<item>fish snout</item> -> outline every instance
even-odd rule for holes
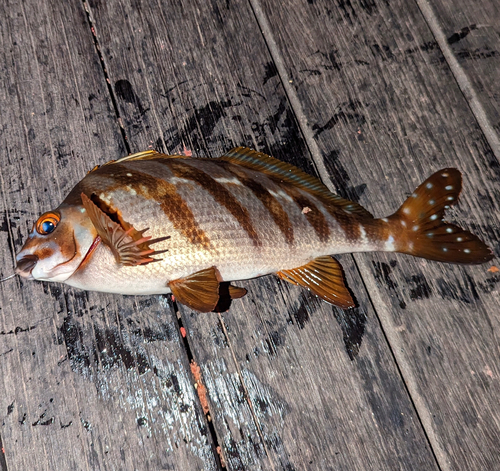
[[[39,259],[38,255],[33,254],[29,254],[24,256],[17,261],[17,265],[15,271],[19,275],[23,277],[29,277],[32,271],[36,265]]]

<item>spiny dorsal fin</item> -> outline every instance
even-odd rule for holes
[[[322,202],[334,204],[342,209],[349,214],[356,214],[360,216],[374,218],[367,210],[357,203],[342,198],[330,192],[326,186],[317,178],[307,174],[298,168],[290,164],[281,161],[263,153],[244,147],[237,147],[220,157],[220,159],[254,170],[264,173],[270,177],[293,185],[319,198]]]
[[[146,160],[161,159],[184,158],[190,158],[182,155],[173,154],[175,155],[169,155],[157,152],[156,150],[148,150],[128,155],[110,163],[122,163],[128,161]]]
[[[190,157],[175,154],[173,155],[169,155],[157,152],[156,150],[148,150],[128,155],[117,160],[112,160],[101,165],[97,165],[87,173],[91,173],[93,172],[101,167],[114,164],[121,163],[128,161],[146,160],[161,159],[187,158]]]
[[[356,306],[345,284],[343,271],[339,262],[330,256],[321,256],[302,266],[294,269],[287,270],[283,270],[277,273],[280,278],[294,284],[302,286],[308,289],[313,293],[329,303],[345,309]]]

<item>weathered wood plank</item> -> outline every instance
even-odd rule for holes
[[[358,297],[364,300],[364,310],[344,314],[270,278],[248,282],[249,296],[234,303],[221,325],[216,314],[200,315],[181,308],[184,323],[195,359],[200,365],[208,391],[211,412],[228,469],[437,469],[434,460],[388,349],[382,332],[369,304],[352,259],[346,258],[345,265],[353,285],[359,285]],[[167,2],[160,8],[148,1],[91,1],[90,10],[111,82],[116,92],[121,115],[133,152],[151,146],[169,153],[182,152],[184,145],[199,156],[217,156],[234,145],[251,145],[313,171],[305,144],[301,137],[280,81],[248,4],[244,2]],[[342,330],[350,350],[348,355],[342,348]]]
[[[477,2],[464,2],[436,0],[428,3],[418,2],[421,9],[437,41],[442,43],[446,59],[454,74],[494,153],[500,159],[500,94],[498,90],[498,77],[500,73],[500,10],[498,2],[489,0]]]
[[[218,469],[204,416],[192,385],[190,370],[174,316],[161,298],[144,299],[83,293],[55,285],[15,279],[1,284],[0,337],[0,431],[3,447],[0,462],[11,470],[157,469]],[[1,274],[8,275],[13,271],[15,251],[19,249],[38,214],[57,205],[74,184],[94,165],[121,156],[126,152],[85,12],[80,2],[27,2],[7,1],[0,4],[0,52],[2,112],[0,117],[1,141],[0,208],[2,220],[0,230]]]
[[[269,41],[275,41],[284,65],[283,80],[292,82],[289,92],[297,101],[307,122],[302,129],[316,148],[319,167],[330,171],[333,183],[346,195],[357,198],[378,216],[390,214],[425,176],[443,166],[457,166],[465,172],[464,189],[460,206],[449,213],[451,218],[472,229],[498,252],[499,217],[498,164],[439,50],[428,45],[433,43],[432,35],[415,5],[407,2],[328,2],[324,1],[288,2],[278,10],[271,1],[255,2],[264,11],[271,28],[261,25]],[[499,385],[498,307],[500,303],[498,285],[500,277],[485,266],[458,267],[389,254],[356,255],[364,280],[442,469],[495,469],[498,465],[500,406],[495,395]]]

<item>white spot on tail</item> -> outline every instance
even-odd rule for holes
[[[402,226],[405,227],[407,226],[406,221],[402,220],[400,221]]]
[[[445,247],[442,248],[443,252],[447,252],[449,250]]]
[[[445,187],[445,190],[449,190],[447,191],[453,190],[453,186],[451,185],[449,185]]]
[[[412,228],[412,230],[416,232],[417,231],[419,230],[419,226],[418,225],[414,225]]]
[[[429,203],[430,205],[434,205],[435,204],[435,200],[430,200]]]
[[[463,238],[461,237],[457,237],[456,241],[458,242],[462,242],[463,240]]]
[[[465,254],[466,253],[470,253],[472,251],[469,249],[464,249]]]
[[[446,227],[446,232],[448,233],[452,233],[453,231],[453,229],[448,227],[447,229]]]
[[[447,199],[448,201],[452,201],[456,198],[453,196],[448,196]]]
[[[129,177],[132,177],[132,174],[130,173],[125,174]]]
[[[230,178],[222,177],[217,177],[219,178],[214,178],[214,180],[221,184],[232,184],[240,186],[242,185],[241,181],[234,177]]]
[[[408,214],[410,213],[410,208],[406,207],[403,209],[403,213]]]
[[[429,189],[431,189],[433,186],[433,184],[429,182],[429,183],[426,184],[426,188]]]
[[[381,218],[381,220],[387,223],[388,222],[390,221],[386,218]]]
[[[449,174],[447,173],[442,173],[441,176],[445,178],[449,177]]]
[[[387,251],[393,251],[395,250],[394,241],[395,241],[393,236],[391,235],[390,234],[384,246],[384,250]]]
[[[439,217],[437,216],[439,215],[435,214],[431,216],[430,215],[430,220],[434,221],[435,220]]]

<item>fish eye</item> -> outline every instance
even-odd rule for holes
[[[50,212],[42,215],[38,220],[36,224],[36,229],[38,233],[42,235],[46,235],[52,233],[55,229],[60,220],[60,215],[54,212]]]

